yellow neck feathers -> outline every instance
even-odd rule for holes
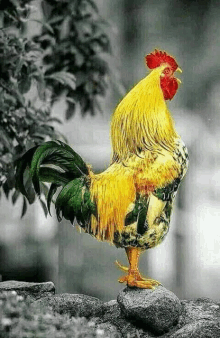
[[[162,148],[172,151],[174,147],[174,138],[177,136],[172,118],[169,112],[164,99],[162,90],[160,86],[160,77],[165,67],[164,65],[155,69],[146,77],[139,82],[123,99],[117,107],[113,115],[111,127],[111,133],[113,156],[113,161],[124,160],[134,154],[138,154],[142,150],[158,151]]]

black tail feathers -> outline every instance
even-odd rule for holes
[[[72,222],[74,221],[75,216],[82,227],[84,223],[88,223],[91,215],[95,210],[94,206],[90,199],[89,186],[89,168],[79,155],[68,145],[60,141],[49,141],[39,146],[33,147],[25,153],[17,163],[16,174],[16,185],[18,190],[30,201],[24,182],[24,173],[28,167],[30,175],[36,194],[40,195],[41,191],[40,186],[40,182],[47,182],[51,184],[47,197],[47,207],[49,212],[52,199],[58,188],[62,186],[62,188],[56,200],[55,204],[57,215],[59,221],[64,217]]]

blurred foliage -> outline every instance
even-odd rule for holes
[[[62,337],[71,338],[78,337],[76,338],[105,337],[109,337],[109,335],[102,330],[98,329],[94,322],[86,320],[85,318],[77,318],[64,314],[63,315],[54,313],[50,308],[47,308],[39,304],[31,303],[30,300],[25,300],[22,296],[18,296],[16,292],[12,291],[13,292],[5,292],[0,295],[0,338],[36,337],[41,338],[51,337],[58,338]]]
[[[31,38],[27,38],[26,29],[28,17],[36,8],[31,4],[32,0],[12,0],[0,3],[0,56],[1,60],[0,69],[0,183],[6,196],[12,191],[12,200],[14,204],[19,196],[15,186],[14,168],[17,160],[25,151],[49,138],[54,139],[61,137],[52,124],[61,120],[50,117],[54,102],[64,96],[67,104],[66,117],[68,119],[73,116],[76,105],[80,104],[82,114],[89,112],[93,115],[99,108],[97,95],[105,95],[107,87],[107,80],[110,69],[107,56],[111,51],[109,38],[105,32],[107,25],[105,21],[101,19],[96,4],[91,0],[41,0],[43,21],[31,19],[41,23],[41,33]],[[26,177],[26,189],[32,191],[30,180]],[[24,197],[22,216],[27,208],[27,204]],[[45,203],[41,200],[42,205],[46,213]],[[47,193],[47,187],[43,186],[44,192]],[[34,194],[30,203],[34,203]]]
[[[109,28],[108,24],[100,17],[97,7],[93,1],[89,0],[66,0],[62,1],[52,0],[43,0],[42,5],[44,20],[43,29],[40,35],[35,36],[34,40],[39,43],[44,52],[43,60],[45,67],[46,82],[49,86],[53,80],[56,73],[64,70],[76,76],[76,88],[69,87],[65,92],[67,101],[66,119],[70,118],[74,113],[76,102],[80,103],[81,109],[83,114],[90,112],[93,116],[99,107],[97,95],[105,96],[107,85],[107,77],[109,74],[109,65],[105,58],[111,52],[110,41],[105,31]],[[52,86],[53,90],[52,97],[53,100],[57,99],[63,93],[63,89],[58,82]]]
[[[30,3],[34,0],[10,0],[6,1],[1,1],[0,4],[0,17],[2,21],[2,27],[6,28],[7,27],[11,27],[12,25],[22,31],[25,29],[25,23],[33,7]]]

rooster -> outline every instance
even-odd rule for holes
[[[156,50],[145,57],[146,63],[151,72],[137,84],[121,101],[113,114],[111,126],[112,158],[110,166],[103,172],[96,175],[91,169],[73,149],[61,141],[48,141],[27,151],[18,163],[16,171],[17,188],[28,198],[23,177],[27,167],[30,174],[36,194],[41,195],[41,182],[47,182],[51,183],[47,198],[47,205],[49,213],[51,202],[55,196],[55,206],[57,218],[60,222],[63,217],[73,223],[75,219],[80,227],[87,233],[101,241],[106,241],[120,248],[125,248],[129,264],[129,268],[115,262],[127,274],[119,279],[119,283],[125,283],[130,287],[147,288],[152,289],[161,284],[157,280],[142,277],[138,269],[139,257],[142,252],[154,247],[162,242],[168,232],[173,202],[178,187],[187,170],[188,160],[187,149],[175,130],[174,123],[166,104],[166,100],[171,100],[177,92],[179,80],[175,76],[176,71],[181,71],[177,64],[176,60],[165,52]],[[58,189],[59,193],[55,195]]]

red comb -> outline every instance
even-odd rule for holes
[[[157,68],[158,67],[162,65],[160,64],[167,63],[171,66],[171,67],[174,73],[178,67],[178,65],[173,57],[162,51],[158,51],[156,48],[155,51],[147,55],[146,56],[145,58],[147,66],[151,69]]]

